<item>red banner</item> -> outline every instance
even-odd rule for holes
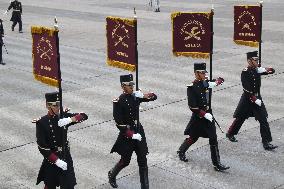
[[[57,60],[58,56],[57,41],[58,30],[53,29],[44,27],[32,26],[31,30],[33,42],[32,47],[33,68],[33,72],[35,79],[49,85],[58,87],[59,76],[58,75],[58,64]]]
[[[108,65],[120,68],[131,71],[135,71],[137,63],[136,54],[136,47],[137,49],[136,42],[137,38],[136,34],[137,24],[137,19],[127,19],[115,17],[106,17],[106,26],[107,48],[107,63]]]
[[[173,49],[172,49],[174,56],[189,56],[195,58],[209,58],[211,50],[211,45],[212,41],[211,39],[212,35],[211,27],[213,15],[213,12],[207,12],[187,13],[177,12],[171,14],[172,26]]]
[[[250,46],[254,47],[258,47],[260,39],[260,32],[261,28],[260,24],[261,20],[261,8],[263,7],[257,6],[253,6],[246,5],[242,6],[234,6],[234,41],[236,44]]]

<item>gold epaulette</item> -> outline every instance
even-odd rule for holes
[[[33,123],[37,123],[41,118],[41,117],[37,118],[36,118],[31,121]]]
[[[188,83],[187,87],[192,87],[193,85],[193,83],[189,84]]]
[[[113,103],[117,103],[119,99],[120,98],[116,98],[112,100]]]

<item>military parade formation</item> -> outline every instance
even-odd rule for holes
[[[55,189],[59,187],[63,189],[73,189],[77,183],[69,143],[67,138],[68,128],[73,125],[80,123],[88,119],[88,115],[82,112],[78,113],[70,113],[68,108],[63,110],[62,103],[61,72],[60,67],[58,26],[56,21],[56,27],[50,28],[38,26],[32,27],[33,47],[33,72],[35,79],[41,82],[58,88],[58,91],[45,93],[45,106],[47,114],[32,121],[36,126],[36,140],[39,152],[43,157],[36,184],[44,182],[44,189]],[[107,64],[130,71],[136,71],[136,83],[133,74],[120,75],[120,85],[123,93],[113,101],[113,116],[118,135],[109,153],[117,153],[120,157],[116,164],[105,174],[111,187],[118,188],[116,180],[117,175],[130,164],[134,151],[136,155],[139,171],[141,189],[150,189],[148,171],[147,156],[149,152],[144,128],[139,120],[140,104],[146,102],[158,100],[159,95],[153,92],[142,92],[138,87],[138,61],[137,38],[137,18],[132,19],[113,17],[107,17]],[[208,78],[208,65],[203,61],[193,61],[194,69],[191,74],[196,78],[186,87],[188,107],[192,114],[184,131],[186,137],[177,150],[177,161],[188,162],[186,152],[200,137],[208,138],[213,168],[218,172],[235,171],[228,166],[221,163],[216,127],[217,123],[211,106],[212,89],[221,85],[226,81],[221,77],[212,80],[213,26],[209,25],[213,22],[213,11],[206,13],[198,20],[193,20],[190,13],[173,13],[172,15],[173,28],[173,52],[174,56],[185,56],[195,58],[210,58],[210,78]],[[245,53],[248,65],[241,71],[242,95],[233,116],[234,120],[226,132],[226,139],[231,142],[238,142],[236,136],[247,118],[254,117],[259,123],[263,149],[271,152],[278,147],[272,143],[272,136],[267,118],[268,114],[261,95],[261,76],[276,73],[272,67],[262,67],[259,55],[261,49]],[[12,22],[11,30],[14,31],[17,24],[19,25],[19,33],[23,33],[22,24],[22,4],[17,0],[13,0],[4,14],[6,14],[12,9]],[[254,40],[252,35],[246,35],[239,31],[239,35],[234,39],[237,44],[259,47],[261,43],[261,38]],[[2,49],[4,45],[4,30],[2,21],[0,18],[0,42],[1,46],[0,57],[0,63],[5,65],[2,58]],[[152,7],[154,12],[160,12],[160,0],[151,0],[148,5]],[[248,23],[246,27],[254,27]],[[255,28],[257,35],[259,28]],[[244,37],[250,37],[247,41]],[[179,32],[174,31],[180,28]],[[253,33],[253,28],[249,31]],[[46,47],[51,47],[47,51]]]

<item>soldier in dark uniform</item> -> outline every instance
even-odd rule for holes
[[[0,49],[1,47],[0,52],[0,64],[5,65],[5,63],[3,63],[2,54],[3,40],[4,34],[4,30],[2,21],[0,18]]]
[[[276,71],[272,68],[268,68],[258,67],[258,51],[247,52],[247,59],[248,67],[243,70],[241,76],[241,80],[243,88],[243,93],[236,109],[233,116],[235,119],[227,132],[226,136],[229,140],[233,142],[238,142],[234,135],[237,135],[244,121],[250,117],[255,117],[255,119],[259,121],[260,125],[260,131],[262,139],[263,146],[265,150],[272,150],[278,147],[271,144],[272,138],[269,126],[267,119],[268,115],[260,94],[261,80],[261,75],[273,74]]]
[[[149,189],[148,174],[147,160],[146,156],[148,153],[148,149],[145,135],[143,127],[139,122],[137,125],[137,114],[139,110],[139,106],[141,102],[147,102],[156,100],[157,96],[153,93],[144,94],[140,91],[133,92],[133,87],[134,83],[132,74],[120,76],[120,80],[123,91],[119,98],[113,101],[113,114],[115,122],[117,127],[120,131],[117,139],[111,151],[111,152],[116,152],[122,157],[119,161],[108,173],[109,183],[113,188],[117,188],[118,186],[116,183],[116,177],[120,171],[124,168],[129,165],[133,152],[135,152],[137,156],[137,160],[139,167],[140,181],[141,185],[141,189]]]
[[[186,138],[179,148],[177,152],[180,160],[186,162],[188,161],[185,154],[189,147],[197,141],[199,137],[209,138],[209,142],[210,146],[212,162],[216,171],[222,171],[230,168],[221,164],[220,161],[216,129],[215,125],[213,121],[212,110],[209,109],[209,93],[208,89],[220,85],[224,82],[224,79],[220,77],[210,83],[206,78],[206,63],[195,63],[194,66],[195,77],[196,79],[189,85],[187,89],[188,105],[190,109],[193,113],[191,118],[184,132],[184,135],[189,135],[189,138]]]
[[[22,7],[21,2],[17,1],[19,0],[15,0],[11,2],[6,12],[5,13],[6,15],[8,11],[13,8],[12,16],[10,20],[10,21],[14,22],[13,23],[11,28],[13,32],[14,30],[14,28],[18,22],[19,24],[19,32],[22,33],[22,17],[21,19],[22,11]]]
[[[39,152],[43,155],[44,159],[41,166],[38,176],[36,185],[43,181],[45,185],[45,189],[56,189],[59,185],[61,189],[73,189],[76,184],[76,180],[73,165],[73,161],[71,156],[69,147],[67,139],[67,131],[69,126],[70,126],[88,119],[88,116],[84,113],[73,113],[75,114],[64,112],[63,115],[64,118],[60,119],[59,116],[60,103],[58,98],[59,92],[55,92],[51,93],[45,93],[46,102],[46,106],[48,110],[47,114],[36,121],[36,135]],[[62,153],[64,149],[65,153]]]

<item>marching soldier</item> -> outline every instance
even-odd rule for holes
[[[272,138],[269,125],[267,121],[268,115],[260,94],[261,80],[261,75],[273,74],[276,71],[272,68],[268,68],[258,67],[258,51],[247,52],[247,60],[248,66],[242,72],[241,76],[241,80],[243,88],[243,93],[236,109],[233,116],[235,119],[232,124],[228,130],[226,137],[232,142],[238,142],[234,135],[237,135],[244,121],[250,117],[255,117],[255,119],[259,121],[260,125],[260,130],[263,146],[265,150],[272,150],[278,147],[271,144]]]
[[[160,12],[160,0],[154,0],[154,11],[156,12]]]
[[[140,123],[137,123],[137,115],[139,110],[139,106],[141,102],[147,102],[156,100],[157,96],[153,93],[144,94],[140,91],[133,92],[133,87],[134,83],[132,74],[127,75],[121,75],[120,78],[121,85],[123,92],[117,99],[113,101],[113,114],[117,127],[120,131],[117,139],[111,151],[111,152],[116,152],[122,157],[119,161],[108,173],[109,183],[113,188],[117,188],[116,177],[121,170],[127,166],[128,166],[131,160],[132,153],[135,152],[137,156],[137,160],[139,167],[140,181],[141,185],[141,189],[149,189],[148,174],[147,160],[146,156],[148,153],[148,149],[145,135],[143,127]]]
[[[4,61],[3,63],[2,54],[2,49],[3,45],[4,41],[3,43],[4,31],[3,24],[1,18],[0,20],[0,47],[1,45],[0,54],[0,64],[5,65]]]
[[[13,8],[12,16],[10,20],[10,21],[14,22],[13,23],[11,28],[13,32],[14,30],[14,28],[18,22],[19,26],[19,33],[23,33],[22,30],[22,17],[21,19],[22,11],[22,7],[21,2],[17,1],[19,0],[15,0],[11,2],[8,8],[5,12],[4,14],[7,14],[9,10]]]
[[[42,117],[36,121],[36,133],[38,148],[40,152],[44,158],[38,176],[36,185],[43,181],[45,185],[45,189],[56,189],[57,185],[62,189],[73,189],[76,184],[76,180],[73,165],[73,161],[71,156],[67,139],[67,131],[69,126],[70,126],[88,119],[88,116],[84,113],[75,113],[73,114],[65,112],[63,114],[64,118],[60,119],[59,118],[60,103],[58,98],[59,94],[60,93],[56,92],[51,93],[45,93],[46,103],[46,107],[48,111],[47,115]]]
[[[208,88],[212,88],[216,86],[221,85],[224,81],[224,79],[220,77],[213,81],[209,83],[206,79],[206,63],[194,63],[195,80],[187,87],[188,106],[193,113],[191,118],[184,132],[185,135],[189,135],[189,138],[186,138],[179,148],[177,152],[180,160],[188,163],[188,159],[186,158],[185,153],[191,145],[197,141],[199,137],[209,138],[209,142],[210,146],[212,162],[216,171],[223,171],[230,168],[221,164],[220,161],[216,129],[213,119],[212,112],[209,108],[209,93]]]

